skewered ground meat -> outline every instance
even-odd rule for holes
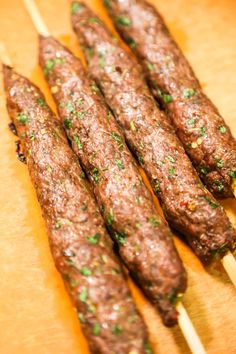
[[[138,56],[143,66],[154,95],[166,110],[185,149],[202,179],[209,189],[215,196],[224,198],[233,197],[233,193],[236,189],[236,142],[228,127],[216,108],[203,92],[197,79],[190,65],[173,39],[156,9],[144,0],[110,0],[104,1],[118,31]]]
[[[92,353],[111,354],[144,353],[147,337],[145,326],[133,302],[118,260],[112,250],[113,246],[93,197],[86,186],[82,171],[75,156],[69,146],[62,128],[58,120],[47,105],[43,96],[37,87],[25,78],[14,72],[10,67],[4,66],[5,89],[7,94],[7,104],[10,115],[17,129],[32,181],[36,189],[38,199],[41,206],[47,227],[51,249],[56,266],[64,279],[68,292],[71,297],[89,344]]]
[[[94,193],[110,231],[119,249],[120,255],[134,277],[150,300],[157,306],[166,325],[174,325],[177,320],[177,312],[173,303],[177,295],[185,290],[186,284],[186,275],[179,257],[173,243],[171,233],[166,223],[157,212],[150,193],[143,182],[134,159],[129,151],[113,116],[105,104],[104,100],[95,82],[89,78],[80,61],[68,50],[52,37],[40,37],[40,63],[55,99],[60,115],[73,148],[80,160],[94,188]]]
[[[108,31],[98,17],[87,7],[83,3],[73,2],[78,4],[77,11],[72,11],[72,20],[73,26],[79,38],[88,63],[90,72],[101,88],[107,101],[111,108],[126,137],[126,141],[139,159],[149,178],[153,188],[160,201],[166,216],[171,226],[183,233],[198,256],[203,258],[219,252],[223,254],[228,248],[233,247],[236,238],[235,233],[223,209],[212,196],[203,186],[195,171],[180,142],[176,136],[166,115],[158,109],[157,105],[148,88],[143,77],[141,68],[134,57],[124,49],[118,41]]]

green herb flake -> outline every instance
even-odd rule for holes
[[[147,67],[149,71],[154,71],[154,69],[155,69],[153,64],[149,63],[147,63]]]
[[[112,226],[114,220],[113,213],[113,211],[111,207],[108,215],[107,222],[107,223],[109,227],[113,227]]]
[[[77,315],[80,322],[80,323],[84,324],[85,322],[85,318],[83,314],[78,312]]]
[[[221,134],[225,134],[227,130],[228,129],[224,126],[221,126],[217,129],[219,130]]]
[[[191,119],[187,120],[187,125],[194,125],[196,121],[197,120],[193,118],[189,118]]]
[[[200,167],[199,170],[201,174],[206,175],[208,172],[208,168],[203,166],[204,167]]]
[[[54,67],[55,63],[53,59],[50,59],[46,61],[44,68],[44,74],[47,75],[48,75],[48,74],[53,67]]]
[[[99,182],[99,178],[100,180],[99,176],[99,172],[98,168],[94,168],[92,172],[93,178],[96,184],[100,183]]]
[[[121,326],[117,325],[113,325],[112,328],[112,333],[116,335],[120,335],[121,334],[123,330],[122,330]]]
[[[136,127],[134,121],[131,121],[130,124],[131,129],[133,132],[136,131]]]
[[[72,14],[76,14],[79,10],[80,9],[84,6],[83,5],[75,1],[73,3],[72,1],[71,8],[71,12]]]
[[[90,269],[86,267],[84,267],[80,269],[80,273],[85,276],[90,276],[92,273]]]
[[[125,168],[121,160],[117,159],[116,158],[115,162],[117,166],[119,169],[120,170],[124,170]]]
[[[83,111],[79,111],[78,113],[77,111],[77,117],[82,120],[83,119],[86,117],[87,113],[88,112]]]
[[[104,54],[100,54],[99,57],[99,64],[101,68],[105,68],[106,64],[105,55]]]
[[[163,100],[165,104],[171,103],[173,101],[173,97],[171,95],[167,94],[163,94],[162,97]]]
[[[92,84],[91,87],[92,91],[95,92],[99,92],[99,88],[96,84]]]
[[[204,198],[208,203],[211,207],[213,209],[215,209],[219,207],[218,203],[217,205],[214,201],[212,201],[210,197],[206,196],[204,196]]]
[[[174,175],[176,173],[176,169],[174,168],[172,168],[168,170],[168,172],[170,175]]]
[[[137,47],[137,43],[135,41],[132,37],[128,37],[130,38],[127,38],[127,43],[131,49],[135,49]]]
[[[220,159],[216,161],[216,164],[217,168],[218,168],[220,169],[224,167],[224,161]]]
[[[127,17],[123,16],[117,16],[116,21],[119,25],[125,26],[129,26],[131,24],[131,20]]]
[[[151,217],[147,220],[155,227],[156,227],[160,226],[160,222],[155,218],[157,217]]]
[[[139,154],[138,159],[142,167],[144,164],[144,159],[142,155],[140,155]]]
[[[81,142],[78,137],[79,136],[74,135],[73,137],[78,149],[80,150],[84,147],[83,146]]]
[[[68,118],[64,120],[64,124],[67,129],[70,129],[72,127],[72,123],[71,119],[68,119]]]
[[[32,131],[29,135],[29,139],[32,141],[34,141],[36,136],[35,135],[34,131],[33,133]]]
[[[57,220],[55,226],[56,229],[60,229],[62,225],[63,224],[61,220]]]
[[[42,107],[44,107],[46,104],[45,100],[42,98],[37,98],[36,102]]]
[[[99,24],[102,22],[98,19],[100,18],[92,17],[90,18],[89,18],[88,22],[91,23]]]
[[[153,352],[149,343],[150,342],[145,342],[144,346],[144,350],[145,354],[153,354]]]
[[[122,247],[125,243],[125,239],[126,235],[125,232],[115,232],[114,235],[115,240],[120,244],[118,245],[122,245]]]
[[[73,113],[74,111],[74,107],[72,102],[70,100],[66,105],[66,107],[68,111],[68,112]]]
[[[201,137],[206,136],[207,127],[206,129],[206,127],[201,127],[200,130],[200,136],[203,136]]]
[[[183,94],[184,98],[187,98],[188,99],[192,97],[197,94],[197,90],[192,88],[187,88],[183,90]]]
[[[166,158],[166,160],[170,161],[170,162],[174,163],[177,161],[170,155],[169,154]]]
[[[29,117],[24,113],[22,112],[17,115],[17,119],[21,125],[24,125],[29,122]]]
[[[106,8],[110,8],[110,0],[103,0],[103,3]]]
[[[77,103],[80,107],[84,102],[84,99],[83,98],[79,98],[76,102],[76,105]]]
[[[114,132],[112,132],[111,135],[114,140],[118,143],[118,147],[119,149],[123,147],[123,144],[121,136]]]
[[[160,187],[160,183],[161,182],[157,181],[156,180],[154,188],[154,192],[157,193],[161,191]]]
[[[230,176],[232,178],[236,178],[236,171],[232,171],[232,170],[228,172],[228,176]]]
[[[93,327],[93,331],[92,331],[94,336],[98,336],[99,335],[101,331],[101,327],[100,324],[97,323],[97,325],[96,323]]]
[[[86,302],[88,295],[88,293],[87,288],[85,288],[80,292],[79,296],[79,300],[83,302]]]
[[[214,184],[217,188],[219,192],[223,191],[224,189],[224,183],[222,181],[216,180],[214,183]]]
[[[101,234],[99,233],[97,233],[93,236],[88,236],[87,238],[88,242],[94,245],[96,245],[99,241],[100,237],[101,239]]]

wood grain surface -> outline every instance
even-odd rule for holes
[[[26,167],[16,159],[14,144],[16,138],[9,131],[7,126],[9,119],[6,111],[1,81],[0,91],[0,224],[0,354],[88,354],[88,349],[77,319],[60,277],[55,269],[50,253],[44,222]],[[157,0],[153,1],[164,16],[173,34],[192,64],[206,92],[215,103],[236,135],[236,4],[236,0]],[[189,286],[183,302],[209,354],[236,354],[236,292],[220,265],[205,269],[189,248],[176,238],[176,244],[187,269],[189,277]],[[21,0],[0,0],[0,41],[4,42],[17,70],[30,78],[42,88],[54,110],[54,106],[40,70],[37,65],[37,34],[25,9]],[[166,354],[190,353],[179,329],[167,329],[162,325],[158,315],[133,284],[129,282],[136,302],[146,321],[155,353]],[[68,45],[74,53],[80,55],[79,47],[70,25],[68,0],[36,0],[51,33]],[[236,225],[236,200],[222,201],[232,221]],[[111,25],[102,8],[100,1],[90,0],[88,3]]]

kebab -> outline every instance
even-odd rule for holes
[[[85,335],[88,341],[91,352],[104,354],[111,353],[117,354],[136,353],[145,353],[145,347],[148,348],[146,327],[132,299],[119,262],[112,250],[113,244],[105,228],[99,210],[84,178],[84,174],[75,155],[70,148],[63,130],[59,121],[49,108],[40,90],[24,77],[18,74],[10,67],[3,65],[3,71],[8,110],[20,140],[22,153],[25,157],[31,178],[37,193],[38,199],[42,209],[47,228],[51,250],[56,267],[64,279],[65,285],[74,305]]]
[[[126,141],[138,159],[148,176],[154,191],[159,199],[166,217],[172,227],[184,234],[195,253],[202,258],[223,255],[229,250],[233,250],[235,246],[236,235],[224,210],[214,198],[202,184],[173,129],[167,116],[159,110],[155,101],[143,77],[141,67],[131,53],[127,52],[118,41],[106,28],[100,19],[83,3],[73,1],[71,9],[73,27],[79,39],[92,75],[101,89],[106,99],[125,135]]]
[[[189,63],[172,37],[163,20],[154,7],[144,0],[110,0],[104,2],[110,14],[117,29],[126,42],[138,57],[143,65],[146,77],[152,89],[154,95],[168,114],[184,147],[199,175],[209,189],[216,197],[227,198],[236,194],[236,142],[227,125],[214,105],[204,93]]]
[[[78,58],[51,36],[39,36],[39,61],[56,103],[58,111],[73,149],[78,157],[93,187],[95,196],[107,226],[116,244],[119,254],[133,277],[146,295],[159,311],[166,326],[172,326],[177,323],[178,313],[175,306],[180,294],[183,294],[186,288],[186,274],[172,239],[172,234],[166,223],[157,212],[151,195],[140,176],[137,165],[126,145],[122,134],[111,112],[108,108],[95,82],[91,79]],[[31,10],[32,1],[26,1],[27,9]],[[39,24],[35,22],[38,32],[43,32]],[[40,16],[32,16],[33,20]]]

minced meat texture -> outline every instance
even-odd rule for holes
[[[48,107],[42,94],[37,87],[25,78],[14,72],[10,67],[4,66],[4,76],[8,110],[17,130],[33,184],[34,184],[46,224],[51,248],[55,264],[63,278],[68,292],[72,300],[92,353],[97,354],[127,354],[136,353],[144,354],[147,337],[146,328],[142,319],[136,308],[127,285],[119,262],[113,252],[113,244],[106,230],[104,223],[94,199],[86,185],[81,167],[78,163],[77,158],[70,148],[63,130],[59,121]]]
[[[172,227],[183,233],[198,256],[204,258],[221,253],[221,255],[234,245],[236,239],[236,235],[224,210],[202,184],[173,129],[167,116],[159,110],[155,101],[145,82],[141,68],[134,56],[123,48],[120,42],[110,34],[100,19],[86,6],[81,3],[76,12],[72,14],[72,22],[79,39],[89,66],[89,71],[97,82],[123,131],[127,142],[137,157],[142,156],[142,166],[145,170],[151,182],[153,189],[160,201],[167,219]]]
[[[203,92],[199,83],[189,63],[171,36],[163,20],[154,7],[143,0],[110,0],[104,2],[120,34],[135,52],[143,65],[146,76],[155,96],[167,112],[184,147],[201,178],[215,196],[224,198],[231,197],[236,190],[236,142],[228,127],[215,106]]]
[[[150,300],[157,306],[166,325],[174,325],[177,321],[177,313],[173,301],[179,293],[183,293],[186,287],[186,275],[182,263],[174,246],[171,233],[166,223],[157,212],[151,195],[141,178],[135,161],[127,147],[122,134],[112,114],[107,107],[97,85],[88,75],[81,63],[73,54],[52,37],[40,37],[40,63],[55,99],[61,119],[64,123],[67,134],[76,153],[94,188],[95,195],[107,225],[119,249],[120,255],[134,277]]]

